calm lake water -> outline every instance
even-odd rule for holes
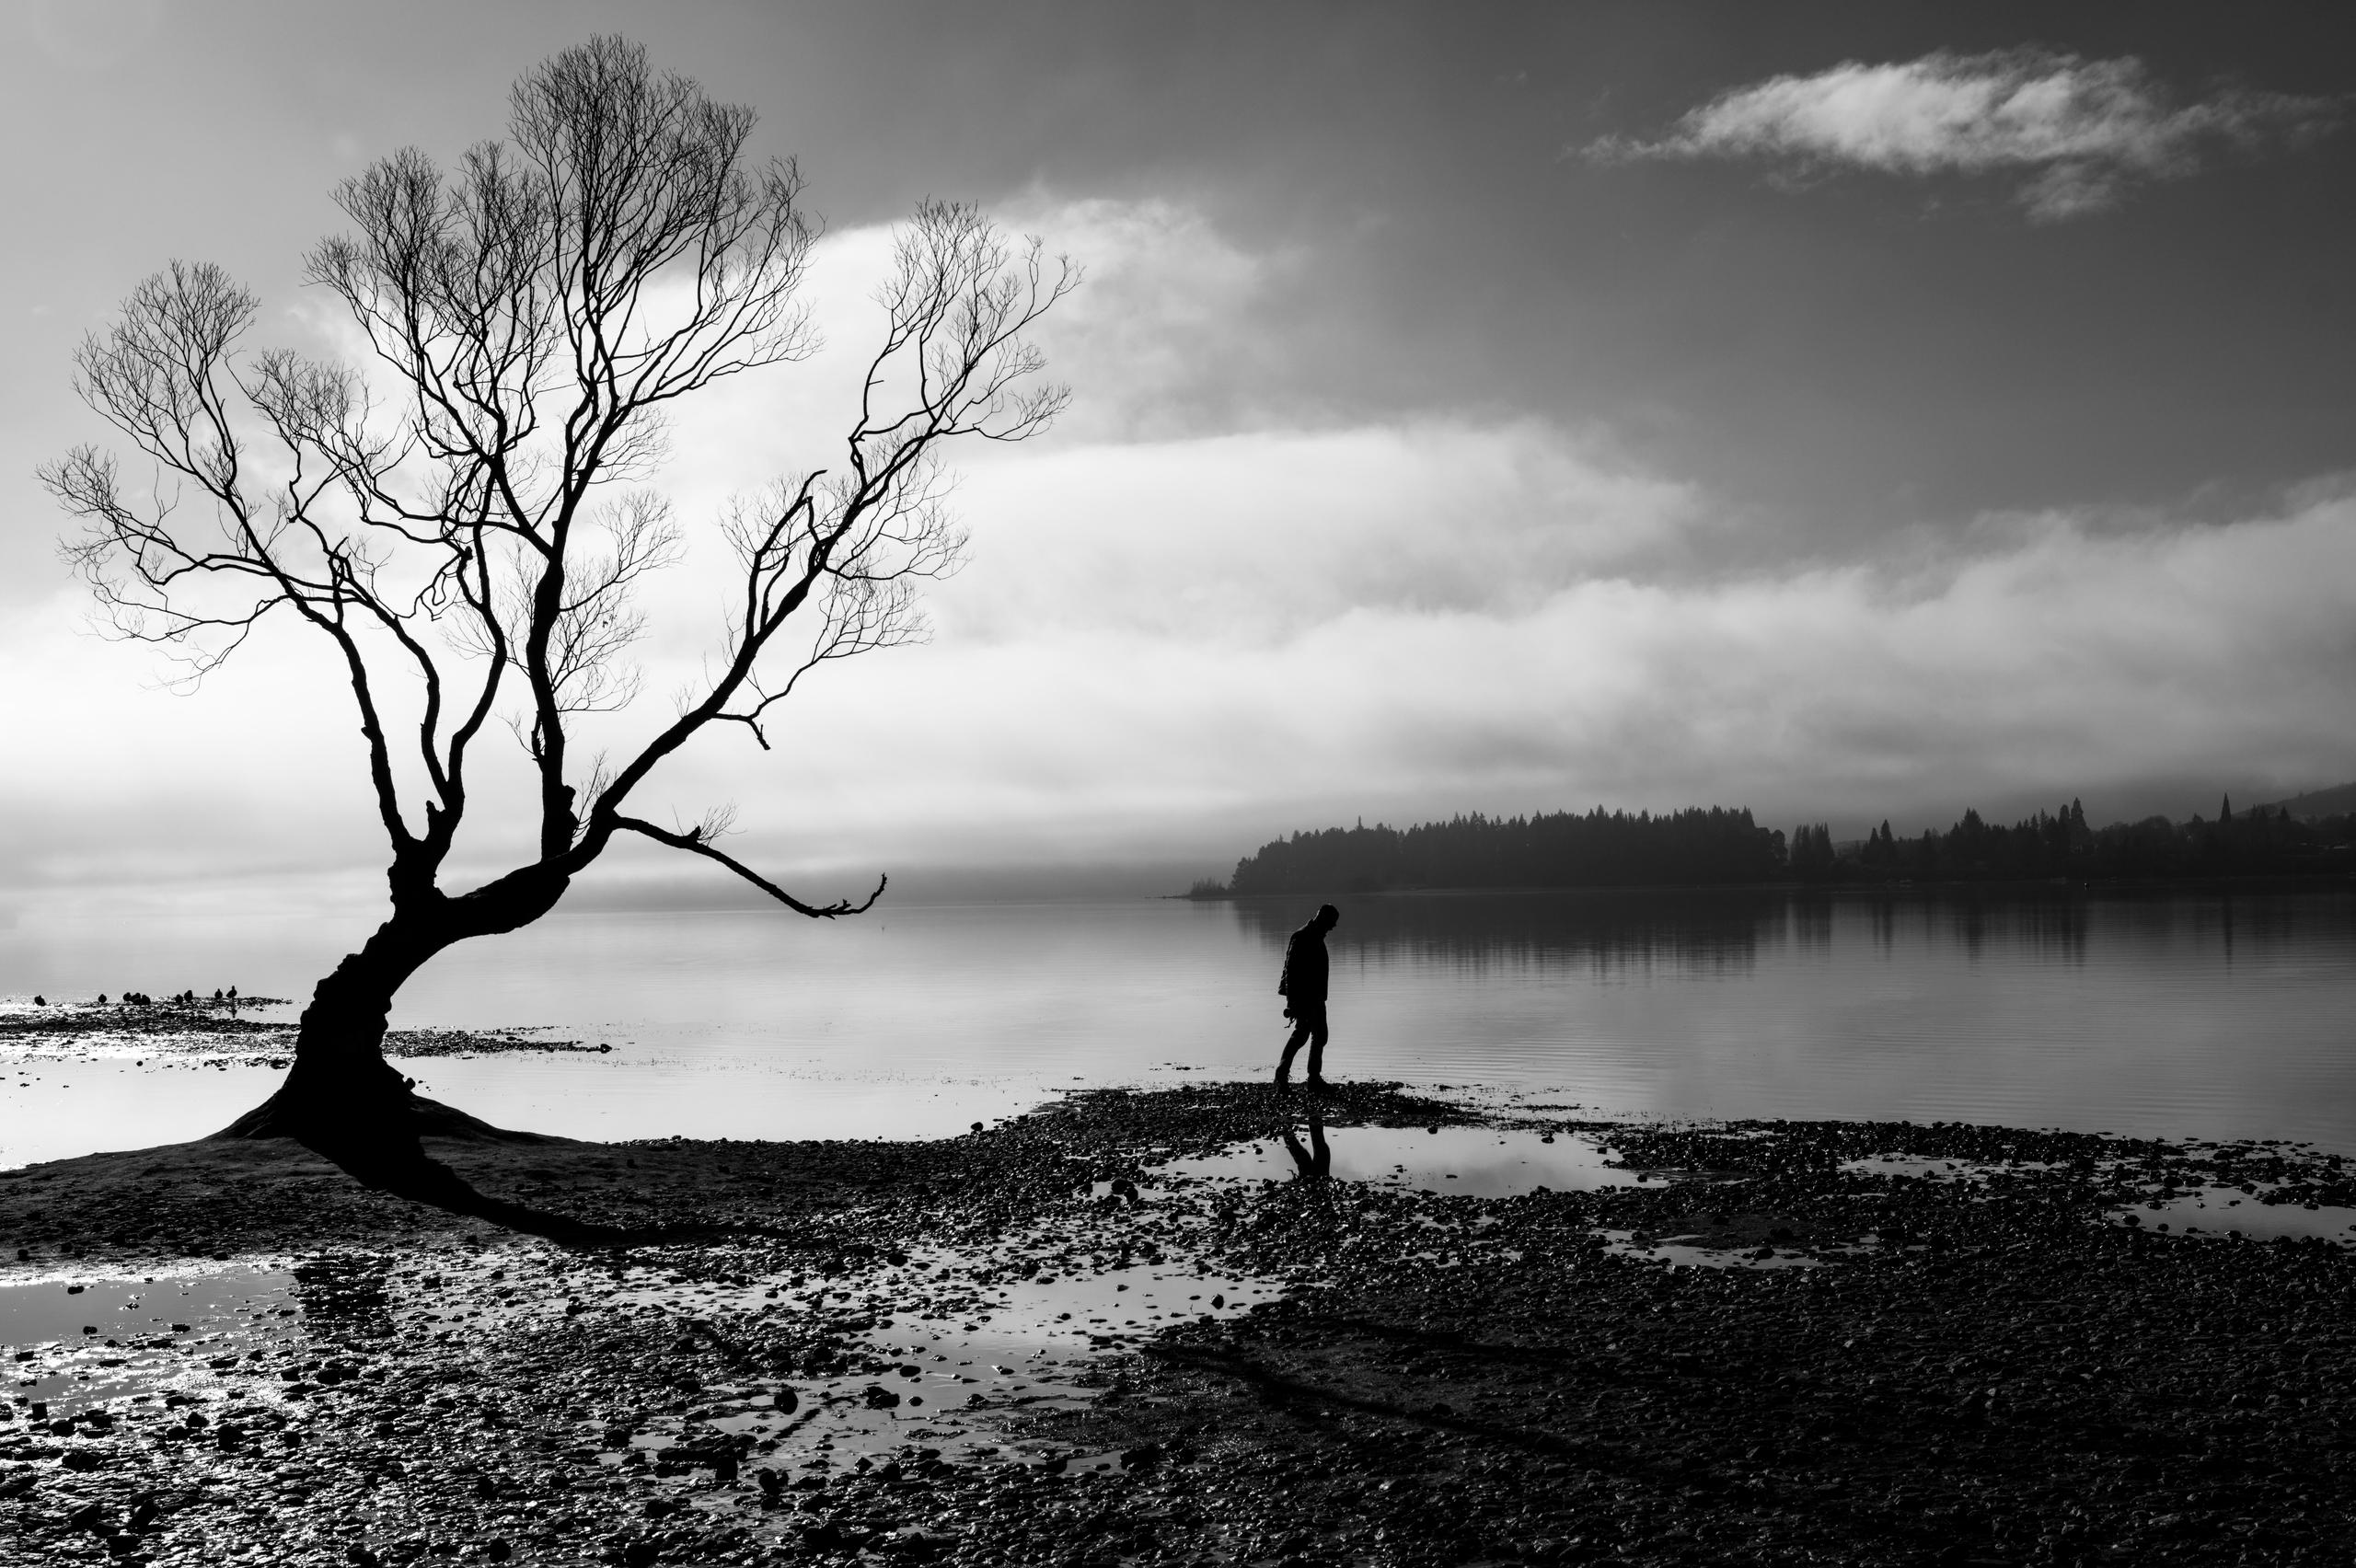
[[[1369,897],[1348,901],[1334,937],[1332,1074],[1526,1095],[1613,1114],[1954,1119],[2171,1136],[2281,1137],[2356,1150],[2356,892],[2082,897],[1634,893]],[[1164,1083],[1266,1073],[1284,1032],[1274,986],[1284,935],[1311,906],[1305,901],[1199,905],[1175,901],[907,906],[834,925],[760,913],[556,916],[522,933],[445,953],[402,997],[397,1025],[549,1026],[556,1037],[613,1043],[612,1055],[427,1060],[410,1067],[432,1092],[500,1122],[587,1136],[938,1136],[1077,1085]],[[0,936],[0,994],[64,996],[223,986],[297,997],[364,932],[307,920],[44,922],[29,913]],[[0,1165],[202,1134],[268,1092],[270,1069],[167,1070],[115,1060],[14,1064],[0,1087]]]

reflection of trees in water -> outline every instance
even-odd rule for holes
[[[1783,941],[1786,897],[1782,893],[1734,890],[1661,890],[1367,896],[1347,901],[1341,924],[1326,940],[1336,962],[1387,963],[1403,960],[1444,964],[1475,972],[1496,968],[1587,969],[1600,973],[1665,969],[1741,974],[1754,967],[1761,944]],[[1318,899],[1241,900],[1231,906],[1242,928],[1278,952],[1288,933],[1310,917]]]
[[[2090,946],[2128,953],[2177,951],[2220,953],[2231,963],[2236,944],[2344,949],[2356,938],[2356,894],[2339,892],[2104,890],[2095,895],[2066,887],[1993,890],[1966,887],[1906,890],[1676,889],[1359,896],[1344,902],[1342,925],[1327,939],[1337,963],[1426,963],[1472,971],[1533,969],[1628,975],[1661,972],[1735,976],[1753,971],[1763,951],[1821,955],[1835,948],[1865,949],[1888,961],[1904,950],[1933,953],[1960,950],[1971,961],[1998,951],[2073,966],[2087,963]],[[1241,900],[1230,905],[1239,927],[1274,952],[1320,902],[1305,897]]]
[[[2229,889],[2121,899],[2103,905],[2099,916],[2100,936],[2126,935],[2146,947],[2179,946],[2218,950],[2230,958],[2238,943],[2261,943],[2269,951],[2323,946],[2342,953],[2356,937],[2356,893],[2341,891],[2285,894],[2262,890]]]
[[[2068,889],[2014,891],[1999,896],[1959,890],[1927,894],[1892,905],[1888,917],[1876,927],[1877,940],[1888,948],[1893,936],[1911,928],[1930,947],[1960,946],[1975,958],[1989,947],[2026,952],[2073,965],[2084,965],[2092,949],[2117,954],[2214,953],[2232,963],[2237,942],[2262,943],[2269,951],[2320,946],[2342,951],[2356,936],[2356,894],[2306,890],[2149,890],[2108,887],[2094,896]]]
[[[1793,898],[1787,906],[1786,925],[1793,945],[1804,951],[1822,953],[1830,951],[1832,942],[1834,920],[1832,902],[1823,898],[1801,896]]]

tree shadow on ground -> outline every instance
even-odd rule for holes
[[[1436,1398],[1426,1401],[1319,1382],[1260,1361],[1243,1345],[1161,1344],[1146,1348],[1145,1357],[1242,1391],[1274,1413],[1305,1417],[1346,1451],[1357,1442],[1334,1418],[1349,1413],[1387,1427],[1452,1437],[1530,1462],[1563,1461],[1601,1477],[1646,1489],[1657,1504],[1674,1497],[1701,1514],[1744,1518],[1767,1500],[1757,1485],[1721,1472],[1705,1440],[1694,1436],[1717,1425],[1725,1412],[1709,1409],[1706,1396],[1635,1431],[1591,1432],[1492,1417],[1456,1409]],[[1855,1499],[1814,1497],[1810,1505],[1823,1522],[1911,1561],[1951,1542],[1936,1527],[1889,1517]],[[1475,1345],[1449,1332],[1421,1333],[1351,1320],[1335,1320],[1329,1343],[1336,1344],[1351,1331],[1366,1331],[1399,1350],[1425,1348],[1475,1355],[1519,1366],[1547,1366],[1560,1377],[1580,1359],[1573,1351],[1530,1354],[1527,1347]],[[1786,1440],[1794,1451],[1813,1447],[1795,1430]],[[1468,1391],[1464,1379],[1438,1389],[1460,1398]],[[1584,1380],[1569,1375],[1553,1387],[1579,1387]],[[1382,1465],[1369,1460],[1367,1473],[1380,1473]],[[1686,1430],[1686,1416],[1699,1418],[1692,1431]]]
[[[425,1136],[468,1144],[551,1148],[591,1147],[572,1139],[492,1125],[442,1103],[417,1096],[406,1123],[347,1130],[334,1136],[290,1135],[288,1138],[328,1160],[365,1189],[576,1249],[604,1250],[711,1243],[744,1239],[779,1239],[790,1234],[776,1228],[738,1222],[624,1226],[586,1219],[484,1193],[448,1164],[425,1152]],[[214,1136],[227,1141],[248,1136],[232,1128]]]

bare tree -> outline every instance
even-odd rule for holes
[[[804,903],[720,847],[726,812],[682,831],[632,814],[632,801],[658,767],[709,728],[741,726],[765,749],[777,707],[814,667],[919,636],[917,584],[953,565],[964,540],[945,507],[941,449],[962,436],[1016,442],[1040,431],[1066,403],[1025,331],[1078,281],[1070,263],[1006,237],[971,207],[928,202],[901,230],[880,299],[884,324],[836,466],[785,478],[717,524],[737,571],[726,627],[701,684],[637,752],[613,764],[573,755],[582,716],[626,705],[637,689],[627,651],[643,626],[634,591],[684,548],[667,502],[641,486],[663,455],[670,406],[726,377],[806,358],[816,345],[798,293],[815,233],[793,165],[748,157],[754,114],[650,66],[638,45],[600,38],[537,66],[514,86],[508,140],[478,144],[445,172],[415,149],[399,152],[337,188],[354,231],[313,251],[307,275],[341,301],[375,353],[375,371],[242,345],[259,301],[214,266],[175,262],[133,292],[118,322],[81,347],[75,387],[156,476],[134,486],[114,453],[86,445],[40,474],[80,527],[64,547],[121,635],[161,644],[198,679],[272,616],[301,622],[349,682],[389,855],[389,917],[315,988],[283,1086],[224,1136],[297,1137],[383,1185],[415,1184],[420,1132],[489,1134],[480,1123],[414,1096],[381,1052],[390,1004],[401,985],[445,948],[532,923],[622,834],[713,860],[803,916],[859,914],[875,902]],[[537,850],[505,873],[458,893],[440,885],[469,804],[469,766],[495,716],[520,740],[537,787]]]

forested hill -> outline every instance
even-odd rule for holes
[[[2081,802],[2074,801],[2005,827],[1969,811],[1951,827],[1901,839],[1884,822],[1862,840],[1837,845],[1825,824],[1801,824],[1791,836],[1757,825],[1748,809],[1695,808],[1662,814],[1591,812],[1494,818],[1477,814],[1402,829],[1379,824],[1299,833],[1269,843],[1239,862],[1226,887],[1206,881],[1192,891],[1198,897],[1337,894],[1414,889],[1681,885],[1792,881],[1819,883],[2229,878],[2356,874],[2356,815],[2298,819],[2276,806],[2235,813],[2227,801],[2216,818],[2173,822],[2161,816],[2091,828]]]
[[[1477,814],[1399,830],[1384,825],[1326,829],[1273,841],[1240,862],[1225,892],[1230,895],[1442,887],[1533,887],[1762,882],[1786,875],[1784,834],[1759,826],[1749,811],[1711,807],[1662,814],[1592,812],[1494,818]]]

